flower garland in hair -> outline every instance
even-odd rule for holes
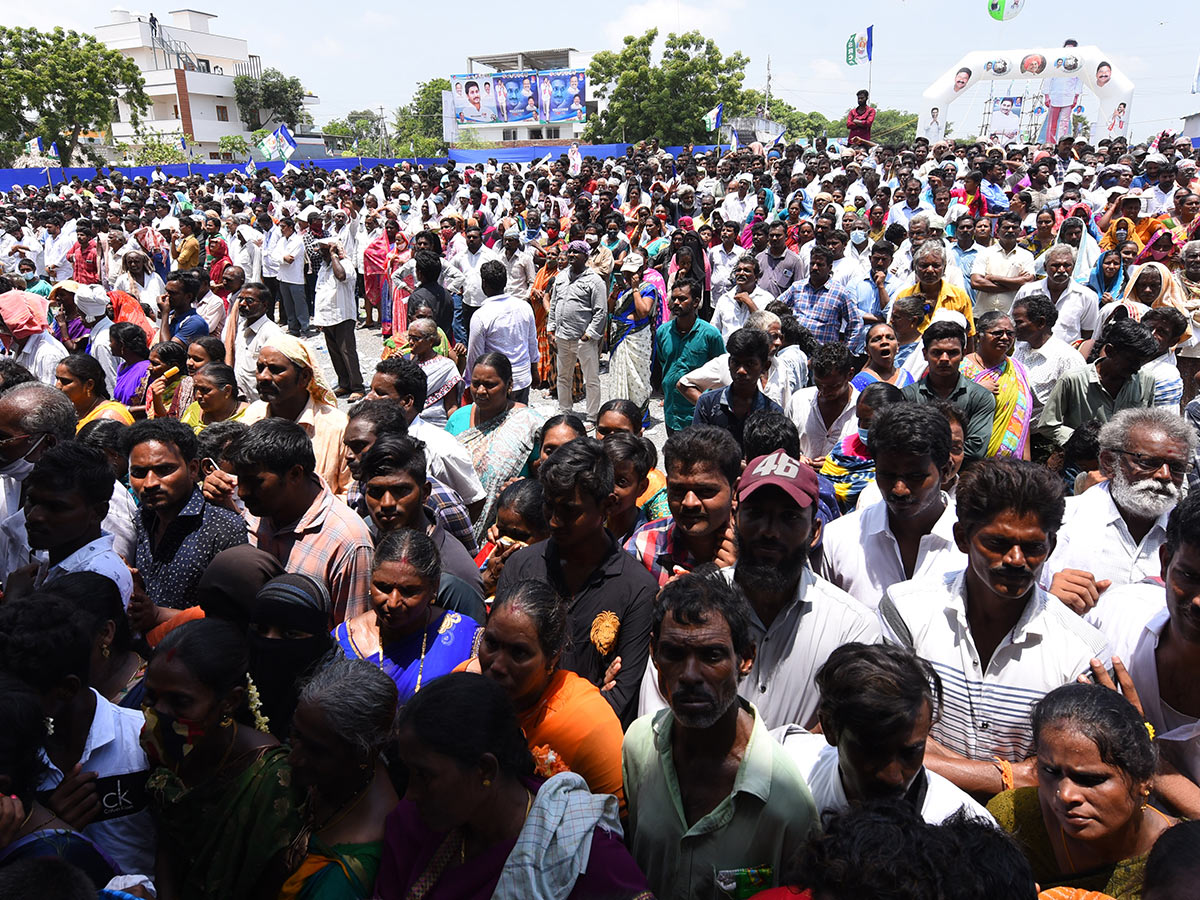
[[[261,698],[258,690],[251,676],[248,672],[246,676],[248,705],[254,719],[254,725],[257,730],[264,733],[269,733],[269,720],[261,711]]]

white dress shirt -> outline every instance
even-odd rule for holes
[[[736,264],[748,251],[735,242],[731,250],[725,251],[723,244],[718,244],[708,250],[711,273],[712,301],[715,307],[735,286],[734,275],[734,268]]]
[[[1065,341],[1052,334],[1040,348],[1034,350],[1028,343],[1021,341],[1016,342],[1013,358],[1025,366],[1033,396],[1031,421],[1036,422],[1056,383],[1066,374],[1074,369],[1084,367],[1086,363],[1083,356]]]
[[[745,305],[737,301],[734,296],[738,290],[735,284],[731,289],[715,302],[711,324],[719,330],[724,341],[735,331],[743,327],[751,312]],[[749,294],[757,309],[762,310],[776,298],[763,289],[756,287]]]
[[[83,772],[96,772],[101,811],[93,822],[83,827],[82,832],[108,854],[123,872],[153,875],[157,835],[143,786],[150,769],[147,757],[140,744],[140,735],[145,722],[142,711],[118,707],[90,688],[95,700],[94,716],[79,760]],[[45,769],[38,791],[50,791],[62,782],[63,774],[42,750],[41,755]]]
[[[771,729],[792,723],[815,727],[820,697],[815,684],[815,674],[835,649],[849,642],[876,643],[879,639],[879,627],[871,611],[806,567],[802,572],[795,599],[778,614],[768,628],[755,613],[751,617],[751,631],[757,650],[751,672],[739,683],[739,695],[756,706],[767,728]],[[655,712],[668,706],[658,689],[658,673],[652,659],[647,664],[639,695],[639,716]],[[734,566],[721,569],[727,580],[733,582]]]
[[[424,442],[427,452],[427,474],[456,492],[467,506],[484,499],[486,494],[469,453],[458,440],[443,429],[430,424],[418,416],[408,426],[409,435]]]
[[[532,384],[532,369],[537,366],[540,358],[536,323],[532,308],[527,300],[518,299],[502,293],[488,298],[471,319],[467,358],[465,371],[471,372],[478,358],[490,352],[500,352],[509,359],[512,365],[514,390],[520,391]]]
[[[858,391],[851,387],[847,405],[827,428],[817,403],[818,388],[814,386],[795,391],[786,410],[788,416],[798,427],[800,434],[800,449],[802,455],[811,459],[818,459],[827,455],[839,439],[846,425],[855,415]]]
[[[111,398],[115,387],[116,376],[120,363],[112,353],[109,337],[109,333],[113,323],[106,315],[91,326],[88,341],[88,353],[100,363],[105,372],[106,385]]]
[[[278,240],[271,247],[272,260],[277,268],[277,277],[280,282],[291,284],[304,284],[304,274],[305,246],[300,231],[296,229],[290,237],[284,238],[281,233]],[[284,259],[289,256],[293,258],[290,263]],[[268,274],[264,265],[264,275]]]
[[[468,250],[464,249],[453,259],[453,264],[463,275],[462,296],[463,305],[474,307],[480,307],[487,298],[483,292],[479,270],[483,264],[491,260],[495,260],[503,262],[497,254],[485,245],[481,245],[479,249],[473,254]]]
[[[323,261],[317,275],[312,325],[316,327],[331,327],[348,320],[353,322],[357,317],[357,301],[355,295],[356,276],[353,264],[349,258],[341,260],[344,272],[344,278],[340,280],[336,277],[332,265]]]
[[[945,747],[976,760],[998,757],[1013,762],[1025,760],[1035,752],[1029,711],[1047,693],[1090,671],[1090,659],[1099,657],[1107,666],[1110,656],[1104,636],[1051,595],[1035,587],[1015,627],[999,644],[990,661],[981,661],[967,620],[964,571],[933,579],[912,580],[891,587],[880,609],[880,624],[885,640],[911,648],[934,667],[944,684],[943,710],[930,735]],[[890,625],[886,607],[890,604],[908,629],[908,639]]]
[[[911,579],[905,572],[898,543],[890,528],[887,504],[882,502],[860,508],[827,524],[822,539],[822,556],[819,570],[821,575],[871,609],[876,609],[890,586]],[[966,567],[967,557],[957,548],[952,529],[957,520],[956,510],[948,495],[941,493],[945,508],[929,534],[921,536],[913,577],[939,579],[950,572],[959,571]]]
[[[971,272],[968,277],[976,274],[1009,278],[1025,275],[1032,276],[1035,272],[1035,262],[1033,254],[1018,245],[1006,253],[997,239],[990,246],[982,248],[975,258]],[[1019,290],[996,292],[984,292],[976,289],[974,312],[976,316],[991,310],[999,310],[1008,313]]]
[[[1169,510],[1160,516],[1140,542],[1134,540],[1112,496],[1109,482],[1103,482],[1090,488],[1079,496],[1067,498],[1063,523],[1057,535],[1057,545],[1043,567],[1042,586],[1048,588],[1055,573],[1068,568],[1091,572],[1097,581],[1110,580],[1113,586],[1134,583],[1160,575],[1159,549],[1165,541]]]
[[[1055,304],[1058,311],[1058,317],[1053,329],[1053,335],[1069,345],[1081,339],[1083,331],[1088,331],[1094,335],[1099,324],[1099,303],[1094,290],[1071,280]],[[1046,278],[1024,284],[1016,293],[1015,299],[1022,299],[1029,296],[1039,294],[1049,297],[1050,293],[1047,286]]]
[[[86,544],[53,566],[44,560],[39,563],[39,569],[35,579],[35,586],[40,587],[64,575],[77,572],[91,572],[109,578],[119,589],[124,606],[129,604],[133,587],[132,577],[126,564],[114,550],[114,537],[110,534],[102,533],[100,537]],[[117,489],[125,489],[117,485]]]
[[[234,354],[234,369],[239,390],[245,399],[251,402],[259,399],[256,380],[257,358],[259,351],[273,338],[283,332],[280,326],[264,314],[252,323],[247,324],[244,318],[239,317],[239,323],[233,334]]]
[[[813,734],[796,725],[786,725],[770,732],[779,741],[787,755],[799,769],[812,794],[819,814],[823,815],[827,812],[840,812],[850,807],[841,778],[837,748],[829,744],[824,734]],[[926,781],[926,789],[920,814],[925,823],[939,825],[962,809],[971,818],[995,825],[995,820],[984,807],[950,781],[934,772],[924,768],[915,776]]]
[[[15,357],[15,361],[25,367],[41,382],[52,386],[56,385],[55,376],[57,365],[69,354],[66,349],[48,330],[30,336],[20,351]]]

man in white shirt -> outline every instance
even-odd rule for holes
[[[365,391],[356,345],[355,328],[357,317],[357,302],[355,294],[355,269],[335,238],[325,238],[318,243],[322,261],[318,272],[315,293],[315,304],[312,324],[322,330],[338,383],[334,391],[336,396],[349,398],[353,401],[361,398]]]
[[[66,229],[61,215],[56,213],[47,218],[45,226],[46,235],[44,245],[44,262],[48,280],[53,283],[72,278],[74,268],[69,257],[70,252],[76,242],[75,229]]]
[[[113,536],[103,531],[102,524],[108,513],[115,480],[111,470],[98,451],[75,442],[66,442],[52,447],[43,454],[25,481],[24,509],[26,536],[30,549],[46,554],[36,566],[10,573],[5,583],[7,596],[20,596],[22,583],[38,588],[57,577],[72,572],[89,571],[106,577],[116,585],[126,606],[132,595],[133,584],[129,569],[113,548]]]
[[[733,182],[733,190],[725,195],[720,208],[723,221],[736,223],[740,229],[747,221],[757,202],[756,196],[750,189],[753,184],[753,178],[748,172],[737,175]]]
[[[289,333],[296,337],[309,333],[310,320],[305,292],[304,262],[305,258],[305,248],[302,236],[292,218],[282,218],[278,224],[280,240],[271,246],[271,256],[278,269],[278,279],[283,312],[286,316]]]
[[[1086,364],[1083,356],[1073,347],[1054,334],[1058,311],[1047,295],[1025,290],[1031,286],[1027,285],[1018,295],[1011,310],[1017,341],[1012,357],[1025,366],[1032,393],[1031,404],[1031,421],[1036,422],[1055,385],[1063,375]]]
[[[891,585],[917,578],[940,578],[949,572],[961,570],[967,560],[954,541],[955,507],[940,487],[950,474],[951,432],[947,419],[931,405],[896,404],[880,409],[871,425],[869,441],[876,459],[876,480],[884,501],[857,510],[826,525],[823,536],[820,574],[867,607],[875,610]]]
[[[100,363],[105,372],[105,379],[110,398],[115,387],[116,375],[119,363],[113,355],[109,338],[109,332],[113,323],[108,315],[109,299],[103,288],[98,285],[82,285],[75,291],[74,298],[75,304],[85,324],[89,329],[87,352]]]
[[[1063,511],[1060,477],[1043,467],[1008,459],[988,459],[976,464],[957,490],[956,544],[969,557],[965,570],[936,579],[919,579],[892,586],[879,608],[881,628],[886,641],[906,646],[932,665],[945,686],[943,709],[927,743],[926,764],[968,793],[992,795],[1012,786],[1036,785],[1036,761],[1029,707],[1050,691],[1089,672],[1092,658],[1108,664],[1109,652],[1103,636],[1037,585],[1038,571],[1053,548]]]
[[[507,271],[506,293],[512,298],[528,303],[529,293],[532,282],[536,277],[537,269],[532,257],[532,253],[522,247],[518,229],[514,223],[504,234],[502,259]]]
[[[810,729],[816,726],[819,696],[814,684],[815,674],[837,647],[850,642],[877,643],[879,630],[871,611],[814,573],[807,563],[812,545],[815,506],[818,501],[818,485],[815,470],[781,450],[750,460],[738,484],[738,504],[734,519],[738,555],[736,564],[721,571],[744,591],[754,614],[749,625],[757,647],[753,666],[739,687],[739,695],[755,704],[768,730],[794,723]],[[642,716],[667,706],[657,687],[657,672],[651,659],[644,674],[639,711]]]
[[[722,298],[735,288],[734,266],[748,252],[736,242],[740,230],[736,224],[731,222],[724,222],[721,226],[720,234],[721,242],[708,250],[711,271],[712,299],[714,310],[718,307]]]
[[[469,329],[471,318],[486,299],[481,284],[480,270],[483,264],[491,260],[500,260],[499,256],[483,244],[481,229],[476,225],[469,225],[464,233],[466,249],[455,257],[452,264],[463,274],[462,299],[462,317],[464,326]]]
[[[858,392],[850,382],[855,368],[844,344],[835,343],[819,346],[809,360],[809,368],[814,386],[796,390],[784,411],[799,428],[801,455],[814,469],[819,469],[825,456],[836,444],[846,427],[854,418]]]
[[[749,316],[757,310],[764,310],[775,297],[758,286],[760,267],[758,260],[752,255],[746,254],[738,259],[733,270],[734,283],[720,299],[715,300],[711,324],[719,330],[723,339],[728,339],[729,335],[744,326]]]
[[[1016,293],[1015,302],[1027,297],[1042,295],[1047,296],[1056,307],[1057,313],[1053,331],[1055,337],[1069,344],[1092,337],[1099,323],[1099,303],[1093,290],[1075,281],[1072,276],[1075,262],[1075,252],[1067,244],[1056,244],[1047,251],[1045,258],[1046,278],[1026,283]]]
[[[1165,539],[1168,516],[1182,496],[1182,485],[1198,440],[1192,427],[1183,417],[1168,408],[1154,407],[1121,409],[1099,430],[1100,470],[1107,480],[1068,500],[1066,513],[1056,546],[1042,574],[1042,585],[1079,614],[1092,607],[1102,592],[1110,586],[1135,583],[1159,573],[1159,551]]]
[[[478,360],[487,353],[498,352],[510,360],[514,380],[512,396],[517,402],[528,403],[532,374],[540,359],[536,324],[531,307],[527,300],[516,298],[506,293],[506,265],[500,260],[488,260],[481,268],[481,283],[486,300],[471,321],[465,372],[470,373]]]
[[[997,310],[1008,313],[1019,289],[1036,278],[1034,258],[1031,253],[1016,245],[1022,234],[1021,218],[1016,213],[1006,213],[999,218],[997,239],[993,244],[980,250],[975,260],[970,276],[971,284],[976,293],[974,311],[976,316],[988,311]]]
[[[264,284],[252,282],[243,286],[231,308],[225,336],[226,352],[226,363],[234,368],[240,392],[250,403],[258,399],[257,382],[257,360],[259,351],[274,337],[283,331],[266,313],[270,297],[268,288]]]
[[[819,718],[823,732],[814,735],[793,724],[772,731],[805,778],[819,813],[840,812],[855,804],[881,800],[899,801],[911,807],[929,824],[938,824],[962,810],[970,817],[988,822],[995,821],[984,807],[945,778],[925,768],[924,747],[943,698],[941,681],[932,666],[905,648],[890,644],[849,643],[833,651],[815,677],[820,694]]]

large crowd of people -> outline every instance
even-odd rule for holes
[[[0,897],[159,897],[165,900],[526,900],[767,897],[1180,900],[1200,873],[1200,766],[1200,398],[1200,157],[1186,138],[1038,145],[875,140],[862,91],[851,142],[670,154],[650,139],[611,159],[581,153],[538,162],[287,169],[284,174],[123,177],[118,171],[0,195]]]

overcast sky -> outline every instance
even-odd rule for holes
[[[463,0],[453,4],[403,3],[381,5],[300,1],[251,4],[238,0],[194,0],[195,8],[218,15],[211,31],[246,39],[265,64],[298,76],[322,101],[310,109],[319,124],[357,108],[399,105],[408,101],[417,82],[464,71],[468,55],[569,47],[589,51],[620,48],[622,36],[657,26],[662,34],[697,29],[714,38],[724,54],[740,50],[750,58],[745,86],[763,88],[770,55],[773,93],[800,109],[840,116],[868,77],[864,67],[850,68],[843,62],[848,34],[874,24],[873,103],[916,112],[923,89],[969,50],[1058,46],[1068,37],[1096,46],[1135,83],[1132,136],[1180,128],[1180,117],[1200,110],[1200,97],[1189,94],[1200,46],[1192,5],[1179,0],[1163,0],[1146,8],[1123,0],[1028,0],[1028,7],[1010,22],[997,23],[986,14],[987,0],[860,0],[855,4],[765,2],[761,0],[605,0],[594,5],[598,15],[587,15],[586,4],[514,6]],[[54,0],[45,4],[19,0],[0,0],[0,20],[7,25],[62,26],[84,31],[109,21],[109,9],[121,3],[92,0]],[[975,133],[989,87],[974,86],[949,109],[947,117],[959,135]],[[154,12],[164,22],[173,6],[143,7],[128,3],[133,12]],[[999,81],[995,93],[1008,93]]]

